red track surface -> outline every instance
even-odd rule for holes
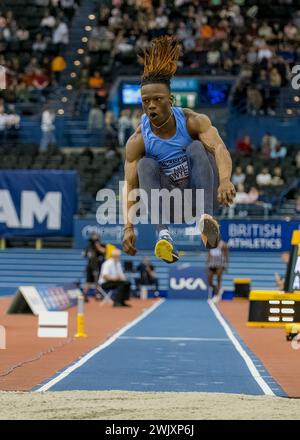
[[[14,390],[27,391],[51,376],[106,340],[111,335],[141,314],[143,310],[150,307],[155,300],[143,300],[134,299],[130,301],[132,308],[114,308],[109,305],[102,305],[92,299],[85,307],[85,314],[87,338],[76,339],[72,337],[76,332],[76,307],[69,310],[69,339],[53,338],[37,338],[37,331],[38,318],[32,315],[5,315],[6,310],[12,298],[2,298],[0,302],[0,325],[6,326],[7,338],[7,350],[0,350],[0,390]]]
[[[290,397],[300,397],[300,350],[293,350],[290,342],[286,341],[284,328],[263,328],[247,327],[246,324],[248,316],[248,300],[238,300],[231,301],[225,301],[221,302],[218,308],[226,319],[236,330],[246,344],[260,359],[273,378],[276,380]]]

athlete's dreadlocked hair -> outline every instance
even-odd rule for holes
[[[152,40],[149,48],[144,50],[140,56],[144,65],[144,71],[141,82],[142,86],[147,84],[156,83],[162,83],[167,85],[170,90],[170,81],[177,69],[177,61],[179,57],[179,53],[180,49],[178,41],[172,37],[164,36]]]

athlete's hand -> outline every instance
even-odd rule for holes
[[[221,181],[218,190],[218,199],[219,203],[225,206],[228,206],[233,203],[236,193],[234,185],[230,182],[229,178],[225,180]]]
[[[136,252],[137,252],[135,247],[136,237],[134,232],[134,228],[133,227],[131,228],[127,228],[124,230],[123,243],[123,249],[127,254],[132,256],[136,254]]]

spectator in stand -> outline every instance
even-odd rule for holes
[[[271,152],[275,150],[278,143],[279,142],[277,138],[269,132],[265,132],[267,133],[263,136],[261,143],[261,151],[263,159],[267,159],[266,160],[270,159]]]
[[[243,184],[242,183],[238,183],[237,185],[236,183],[236,195],[233,203],[236,204],[247,204],[248,202],[248,196],[246,192],[245,193],[245,188]]]
[[[56,47],[56,53],[58,54],[65,51],[65,49],[69,42],[69,30],[67,25],[63,20],[59,19],[57,19],[55,29],[54,27],[52,39],[53,43]]]
[[[251,155],[253,151],[253,146],[251,142],[251,139],[249,135],[245,135],[237,141],[237,152],[242,154],[245,155]]]
[[[300,150],[299,150],[296,155],[295,161],[296,163],[296,167],[299,171],[300,167]]]
[[[118,249],[113,249],[111,253],[111,257],[104,262],[101,267],[101,271],[99,281],[99,283],[104,290],[116,289],[118,291],[113,298],[114,302],[113,307],[129,307],[130,305],[126,303],[130,296],[130,282],[126,278],[121,265],[120,260],[121,251]]]
[[[278,141],[278,143],[275,148],[275,150],[271,151],[270,159],[282,159],[286,157],[287,152],[287,148],[284,146],[282,146]]]
[[[55,123],[55,112],[54,108],[46,107],[42,114],[42,120],[41,125],[42,135],[40,145],[40,151],[45,151],[48,149],[49,145],[55,145],[56,143],[55,128],[54,121]]]
[[[4,111],[4,108],[1,104],[0,106],[0,144],[3,143],[4,143],[6,136],[7,120],[7,116]]]
[[[155,285],[156,292],[157,290],[158,292],[158,282],[154,268],[151,262],[147,256],[145,256],[142,261],[137,268],[137,271],[141,272],[140,273],[140,278],[136,280],[136,286],[139,290],[140,286],[147,285]]]
[[[272,178],[267,167],[264,167],[261,172],[257,175],[256,180],[257,184],[261,187],[262,186],[266,186],[271,185],[271,182]]]
[[[253,165],[252,164],[248,164],[246,167],[245,174],[245,182],[244,180],[245,187],[250,188],[256,183],[256,177]]]
[[[102,111],[96,103],[95,102],[89,113],[88,120],[88,128],[90,131],[97,130],[102,130],[104,126],[104,115]]]
[[[105,146],[109,149],[119,147],[118,132],[117,123],[116,125],[115,117],[113,113],[109,111],[107,111],[105,115],[104,125],[105,135]]]
[[[252,85],[247,88],[247,112],[254,116],[258,114],[261,110],[263,106],[263,99],[262,95],[258,89],[253,85]]]
[[[60,0],[60,7],[61,7],[63,12],[69,23],[72,21],[75,11],[75,9],[76,5],[74,0]]]
[[[40,90],[44,90],[50,83],[50,78],[44,73],[42,69],[36,69],[32,76],[32,86],[36,89]]]
[[[125,146],[127,141],[133,132],[132,120],[131,119],[131,113],[130,109],[124,109],[121,111],[121,115],[118,122],[118,126],[119,130],[118,134],[119,140],[119,145],[123,147],[124,146]]]
[[[276,166],[273,171],[273,177],[272,175],[271,185],[276,186],[280,186],[284,185],[285,182],[283,177],[282,174],[282,170],[280,166]]]
[[[295,210],[297,214],[300,214],[300,195],[299,193],[296,197],[295,202]]]
[[[99,71],[97,71],[89,78],[88,82],[88,86],[91,88],[95,89],[99,89],[103,87],[104,83],[104,79],[102,75],[101,75]]]
[[[240,183],[243,184],[245,180],[246,177],[245,174],[244,174],[241,166],[237,166],[232,176],[232,182],[235,186],[236,185]]]
[[[61,74],[66,68],[66,62],[63,56],[59,55],[56,55],[52,60],[51,65],[51,69],[55,77],[55,81],[58,83],[59,83],[61,75]]]
[[[133,131],[135,131],[137,129],[141,122],[142,110],[140,109],[135,109],[133,112],[131,119],[131,123]]]

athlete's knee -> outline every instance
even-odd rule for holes
[[[143,175],[148,174],[146,175],[151,175],[154,173],[159,171],[159,165],[157,161],[151,158],[145,157],[144,157],[140,159],[137,166],[138,176]]]
[[[186,152],[187,156],[194,160],[195,159],[200,157],[203,162],[203,160],[207,160],[207,155],[206,150],[202,143],[199,141],[194,141],[186,148]]]

